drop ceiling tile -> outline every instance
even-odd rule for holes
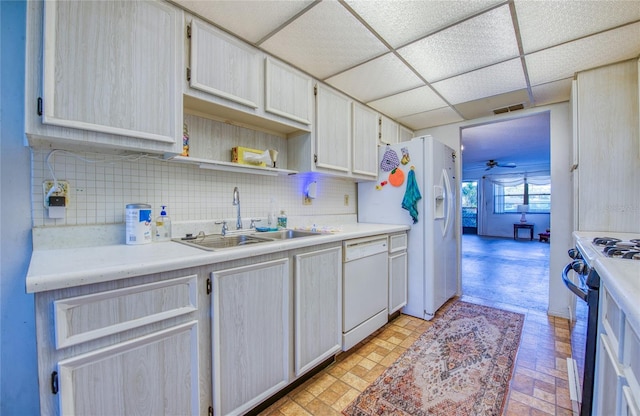
[[[194,13],[252,43],[257,42],[311,4],[313,0],[286,1],[258,0],[229,1],[225,0],[210,1],[194,0],[176,0],[175,2]]]
[[[371,107],[393,118],[395,118],[428,111],[446,106],[448,104],[440,97],[428,86],[424,86],[367,103]]]
[[[509,61],[487,67],[451,78],[432,84],[432,87],[442,95],[449,103],[454,105],[525,88],[527,87],[521,63],[520,58],[516,58]]]
[[[530,82],[532,86],[567,78],[573,77],[574,73],[607,64],[637,57],[640,53],[640,23],[635,23],[612,30],[547,49],[525,56]]]
[[[383,54],[388,51],[387,47],[344,7],[338,1],[322,1],[260,45],[263,49],[300,68],[320,79],[324,79],[330,76],[367,60]]]
[[[339,89],[363,102],[367,102],[382,97],[388,96],[398,92],[417,87],[424,84],[421,79],[402,62],[397,56],[392,53],[388,54],[370,61],[332,77],[326,80],[327,83]]]
[[[442,1],[435,1],[359,0],[346,0],[347,4],[393,47],[398,47],[473,15],[501,2],[503,0],[453,1],[448,0]]]
[[[526,108],[531,107],[531,105],[527,88],[519,90],[467,102],[456,104],[455,108],[466,120],[495,115],[494,110],[514,106],[521,104]]]
[[[448,124],[456,122],[463,121],[463,118],[458,115],[450,106],[426,112],[415,114],[397,119],[398,122],[414,130],[422,129],[440,125]]]
[[[557,81],[539,85],[532,88],[532,92],[536,106],[540,106],[545,105],[567,101],[569,101],[571,94],[572,78],[569,78]]]
[[[524,52],[528,53],[569,41],[640,19],[640,2],[636,0],[628,1],[539,1],[515,0],[515,6]]]
[[[508,5],[504,5],[427,37],[409,45],[399,49],[398,53],[429,82],[435,82],[439,80],[519,56],[519,52],[513,23]]]

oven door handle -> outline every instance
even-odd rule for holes
[[[574,270],[574,262],[573,262],[566,265],[562,273],[562,278],[565,286],[581,299],[587,303],[588,292],[584,290],[578,286],[569,279],[568,273],[572,270]]]

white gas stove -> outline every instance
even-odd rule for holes
[[[636,333],[640,333],[640,306],[637,301],[640,297],[640,233],[622,233],[579,231],[573,233],[576,248],[569,251],[569,255],[573,260],[565,267],[562,277],[564,284],[580,299],[587,304],[586,329],[586,344],[582,333],[574,337],[577,327],[573,321],[570,328],[572,356],[567,363],[569,374],[570,395],[574,404],[583,416],[592,414],[596,360],[596,348],[598,335],[599,297],[600,287],[604,285],[611,296],[615,298],[631,327]]]
[[[595,267],[596,260],[605,258],[625,260],[635,260],[639,262],[624,262],[621,264],[628,264],[630,268],[640,267],[640,237],[640,233],[593,232],[591,231],[579,231],[573,233],[576,242],[576,246],[590,267]]]
[[[589,268],[595,270],[609,290],[616,298],[627,315],[627,319],[636,332],[640,334],[640,305],[638,301],[640,297],[640,251],[640,233],[626,233],[581,231],[573,233],[577,247]]]

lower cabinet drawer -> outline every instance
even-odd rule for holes
[[[389,236],[389,253],[393,253],[405,250],[407,249],[408,241],[408,237],[406,231],[401,233],[395,234]]]
[[[62,299],[54,301],[54,316],[56,349],[63,348],[170,318],[190,313],[197,310],[197,274],[184,277],[81,296]]]

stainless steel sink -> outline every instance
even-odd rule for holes
[[[222,236],[217,234],[213,235],[199,236],[194,239],[186,240],[173,240],[181,243],[192,246],[208,250],[214,250],[239,247],[273,241],[272,239],[261,238],[256,236],[243,234]]]
[[[252,233],[253,234],[228,234],[224,236],[217,234],[203,235],[199,235],[192,239],[174,239],[173,241],[199,248],[212,251],[224,249],[240,247],[262,243],[271,242],[288,239],[304,237],[310,236],[321,235],[321,233],[308,231],[288,230],[280,230],[280,231]]]
[[[321,233],[309,231],[289,230],[279,230],[281,231],[276,231],[262,232],[258,234],[253,234],[263,238],[267,238],[271,239],[280,240],[296,238],[321,235]]]

